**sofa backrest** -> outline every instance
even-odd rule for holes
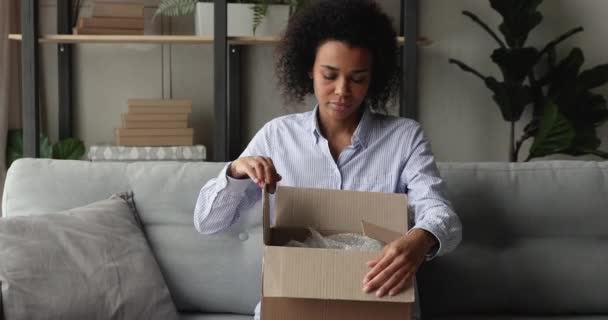
[[[255,206],[250,210],[251,214],[243,214],[241,220],[224,233],[210,236],[200,235],[193,227],[193,212],[196,199],[202,186],[210,179],[218,175],[224,163],[163,162],[115,163],[38,159],[22,159],[13,163],[7,175],[5,190],[3,197],[3,212],[5,216],[39,214],[72,208],[107,198],[111,193],[132,190],[139,215],[144,225],[148,240],[154,252],[178,309],[182,312],[195,311],[251,314],[260,296],[260,271],[262,253],[261,222],[261,206]]]
[[[454,252],[424,264],[418,276],[423,313],[430,316],[499,313],[538,314],[608,314],[608,176],[608,162],[556,161],[525,163],[440,163],[439,167],[446,182],[448,194],[463,223],[463,242]],[[193,226],[193,210],[200,188],[221,170],[223,163],[144,162],[127,164],[39,159],[22,159],[14,163],[8,172],[2,206],[4,214],[9,216],[45,213],[80,206],[108,197],[111,193],[133,190],[137,207],[150,242],[179,311],[231,312],[250,314],[259,298],[260,271],[262,251],[261,226],[261,210],[259,204],[241,216],[240,221],[224,233],[208,236],[198,234]]]
[[[454,252],[423,265],[418,275],[423,314],[433,316],[461,314],[494,314],[498,313],[521,314],[608,314],[608,162],[556,161],[511,164],[505,163],[445,163],[440,165],[442,176],[447,184],[449,196],[463,223],[463,241]]]

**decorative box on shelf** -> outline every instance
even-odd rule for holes
[[[135,161],[206,161],[206,149],[204,145],[182,146],[148,147],[100,145],[94,145],[89,147],[88,156],[88,160],[93,161],[126,161],[130,162]]]

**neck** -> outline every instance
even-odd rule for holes
[[[332,140],[333,138],[346,136],[351,137],[356,129],[360,121],[363,114],[363,105],[359,109],[346,119],[336,119],[326,115],[321,109],[319,109],[318,118],[319,128],[324,137],[329,140]]]

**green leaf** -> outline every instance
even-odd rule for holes
[[[7,148],[6,159],[7,167],[10,167],[13,161],[18,159],[23,158],[23,129],[12,129],[8,131],[7,138]],[[40,158],[51,158],[52,154],[52,149],[47,135],[41,133],[39,138],[40,148]]]
[[[186,15],[191,14],[195,11],[197,0],[160,0],[158,7],[153,16],[154,20],[158,15],[173,16],[182,16]]]
[[[40,157],[43,158],[52,158],[52,147],[49,141],[49,139],[47,135],[41,134],[40,141]]]
[[[504,36],[510,47],[515,48],[520,48],[524,46],[530,32],[534,28],[539,25],[543,18],[542,14],[537,9],[543,0],[490,0],[491,6],[503,17],[503,21],[498,28]]]
[[[12,162],[23,157],[23,134],[22,129],[12,129],[8,131],[7,138],[7,148],[6,157],[7,169],[12,163]]]
[[[493,99],[499,107],[501,111],[504,120],[510,122],[519,120],[526,106],[532,102],[532,97],[530,91],[530,87],[523,84],[499,82],[494,77],[488,77],[484,80],[486,85],[494,94]]]
[[[575,137],[575,133],[574,129],[566,117],[561,114],[558,107],[554,103],[550,103],[545,106],[543,115],[540,121],[538,132],[530,149],[528,160],[532,158],[541,157],[557,153],[562,153],[571,147]]]
[[[253,0],[254,4],[250,7],[253,12],[253,23],[252,28],[254,36],[255,34],[257,29],[262,22],[265,17],[267,13],[268,7],[268,1],[258,0]]]
[[[84,154],[85,150],[84,143],[78,139],[72,138],[68,138],[56,143],[53,147],[53,158],[58,159],[65,159],[80,160]]]
[[[522,83],[527,75],[532,71],[534,66],[537,62],[539,57],[539,52],[536,48],[530,47],[526,47],[524,48],[515,48],[517,49],[502,48],[496,49],[491,56],[492,60],[499,66],[503,74],[505,82]]]
[[[584,62],[584,56],[582,50],[579,48],[573,48],[567,57],[561,61],[549,76],[549,82],[550,84],[548,94],[549,98],[561,105],[560,99],[571,99],[576,87],[574,85],[578,76],[579,71]]]
[[[586,90],[595,88],[603,85],[608,82],[608,64],[603,64],[605,65],[600,65],[593,68],[589,70],[583,71],[578,77],[578,90]]]

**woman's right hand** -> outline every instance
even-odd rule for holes
[[[281,180],[281,176],[277,173],[271,158],[259,156],[254,156],[250,157],[243,157],[233,161],[227,171],[227,174],[231,177],[237,179],[244,179],[248,177],[262,189],[266,183],[269,185],[269,191],[273,194],[276,188],[276,183]]]

